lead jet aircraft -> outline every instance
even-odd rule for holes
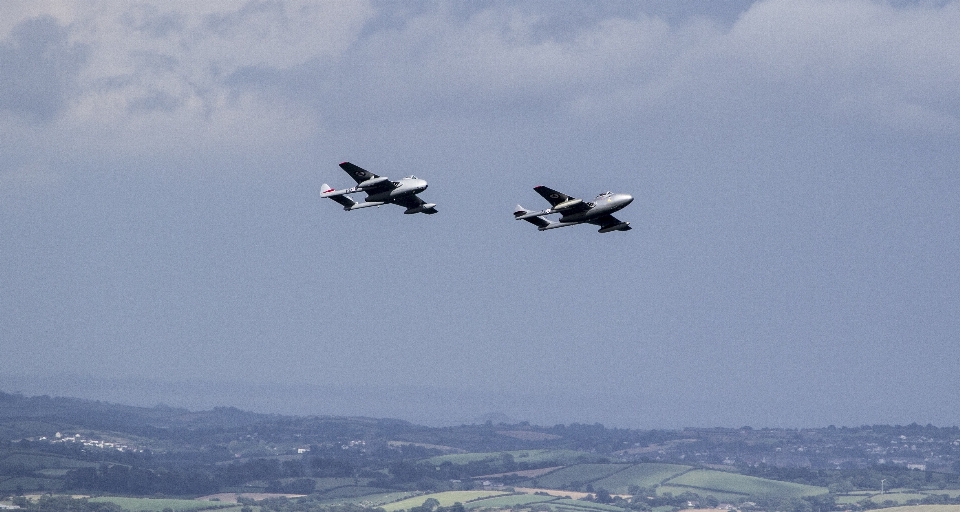
[[[632,229],[627,222],[621,221],[610,215],[630,204],[634,200],[630,194],[616,194],[609,192],[605,192],[598,195],[593,202],[586,202],[580,199],[569,196],[544,186],[538,186],[533,189],[551,204],[551,208],[540,211],[532,211],[518,205],[514,215],[516,220],[525,220],[537,226],[539,231],[587,223],[599,226],[598,233],[605,233],[613,231],[626,231]],[[556,213],[562,214],[557,223],[542,217]]]
[[[339,166],[356,180],[357,186],[347,189],[335,190],[324,182],[322,188],[321,197],[331,199],[343,206],[345,211],[348,211],[391,203],[406,207],[405,214],[413,214],[417,213],[436,214],[435,204],[427,203],[416,195],[428,187],[427,182],[412,175],[397,181],[391,181],[386,177],[376,175],[349,162],[342,162]],[[363,202],[358,203],[346,195],[360,192],[364,192],[368,195]]]

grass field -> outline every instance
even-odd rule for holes
[[[387,512],[391,512],[403,509],[408,509],[422,505],[425,500],[432,498],[437,500],[441,506],[450,506],[457,502],[459,502],[465,505],[469,502],[489,497],[508,494],[502,491],[447,491],[443,492],[422,495],[382,505],[382,508]]]
[[[896,507],[883,509],[884,512],[960,512],[960,505],[913,505],[915,506]]]
[[[674,464],[652,463],[646,463],[633,466],[601,479],[592,483],[595,489],[603,488],[614,494],[627,494],[630,486],[635,485],[643,487],[653,487],[683,472],[691,469],[692,467]]]
[[[589,512],[623,512],[622,508],[601,504],[551,496],[510,494],[502,496],[465,503],[465,507],[469,509],[510,509],[516,507],[529,507],[539,504],[549,505],[554,511]]]
[[[609,477],[614,474],[632,467],[628,464],[579,464],[566,467],[531,480],[523,482],[521,486],[538,487],[544,487],[558,489],[570,487],[575,483],[579,486]]]
[[[852,493],[837,496],[836,501],[841,504],[848,505],[855,504],[861,501],[868,499],[877,504],[881,504],[888,501],[898,504],[903,505],[912,500],[922,500],[928,494],[911,492],[888,492],[883,494],[877,493],[864,494],[860,493]],[[947,494],[947,491],[941,492],[931,491],[931,494]]]
[[[412,492],[402,491],[387,492],[350,497],[334,497],[328,498],[322,497],[321,503],[327,505],[353,504],[368,507],[376,507],[406,499],[411,496]]]
[[[665,483],[672,486],[690,487],[693,492],[704,495],[706,491],[733,493],[754,496],[774,496],[783,498],[812,496],[829,493],[827,488],[770,480],[749,476],[712,470],[701,470],[697,469],[680,475],[674,478],[669,479]]]
[[[444,462],[449,462],[455,465],[464,465],[471,462],[500,460],[505,453],[511,455],[516,463],[526,462],[535,465],[547,462],[556,462],[560,464],[573,464],[583,460],[596,457],[588,453],[569,450],[523,450],[519,451],[487,452],[443,455],[429,458],[422,461],[431,464],[438,465]]]
[[[371,480],[367,479],[341,478],[335,478],[329,477],[327,478],[316,478],[312,479],[316,482],[315,488],[316,492],[322,492],[330,489],[348,486],[355,486],[356,484],[365,485]]]
[[[556,511],[591,512],[623,512],[624,509],[614,506],[597,503],[568,499],[559,499],[548,504]]]
[[[123,497],[99,497],[88,500],[91,502],[105,502],[114,503],[127,510],[134,512],[159,511],[168,508],[176,512],[188,512],[204,510],[214,510],[234,507],[234,504],[225,504],[216,502],[191,500],[174,499],[131,498]]]
[[[559,499],[553,496],[545,496],[526,494],[521,495],[511,494],[510,495],[500,496],[475,501],[464,504],[467,509],[482,508],[490,508],[507,509],[516,506],[524,506],[531,505],[535,503],[549,502]]]

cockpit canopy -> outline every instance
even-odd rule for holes
[[[410,175],[405,178],[407,179],[419,179],[414,175]]]
[[[607,192],[603,192],[597,195],[597,199],[598,198],[606,197],[612,195],[612,192],[610,191],[605,191]]]

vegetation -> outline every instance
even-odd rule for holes
[[[338,512],[457,512],[510,509],[537,512],[673,511],[684,508],[730,505],[745,511],[821,512],[840,509],[865,510],[903,505],[947,505],[960,503],[960,429],[913,425],[810,429],[686,429],[681,431],[610,429],[597,425],[532,426],[528,423],[431,428],[389,419],[266,416],[225,408],[198,413],[165,407],[140,408],[60,398],[0,395],[0,501],[30,510],[227,510],[231,512],[309,511]],[[237,504],[191,499],[216,493],[242,494]],[[96,496],[88,499],[56,496],[69,493]],[[532,495],[513,491],[530,487]]]

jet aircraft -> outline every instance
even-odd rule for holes
[[[593,202],[587,202],[567,195],[544,186],[538,186],[533,189],[551,204],[551,208],[539,211],[532,211],[518,205],[514,215],[516,220],[525,220],[537,226],[539,231],[587,223],[599,226],[598,233],[605,233],[613,231],[626,231],[632,229],[627,222],[620,221],[611,215],[630,204],[634,200],[630,194],[616,194],[609,192],[605,192],[598,195]],[[542,217],[555,213],[562,214],[556,223]]]
[[[413,214],[417,213],[436,214],[435,204],[425,202],[417,195],[428,187],[427,182],[412,175],[397,181],[390,181],[387,177],[379,176],[349,162],[344,162],[338,165],[358,183],[355,187],[339,190],[335,190],[324,182],[322,188],[321,197],[331,199],[343,206],[345,211],[348,211],[391,203],[406,207],[405,214]],[[348,194],[364,192],[368,195],[364,201],[359,203],[351,199]]]

